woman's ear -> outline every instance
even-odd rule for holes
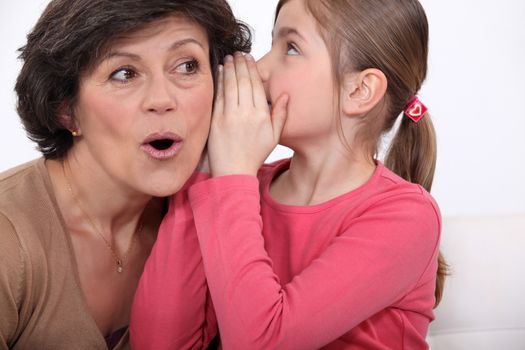
[[[81,132],[78,123],[74,117],[73,109],[69,102],[63,102],[58,110],[58,114],[59,120],[63,127],[70,131],[73,136],[80,136]]]
[[[350,116],[355,116],[360,117],[365,115],[373,109],[383,98],[386,92],[388,84],[386,77],[380,69],[370,68],[361,72],[348,74],[344,77],[341,100],[342,109],[344,114]]]

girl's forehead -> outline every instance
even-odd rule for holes
[[[275,26],[281,21],[292,21],[299,20],[306,15],[309,15],[307,8],[306,2],[301,0],[290,0],[285,3],[281,8],[276,19]]]
[[[299,0],[292,0],[285,3],[281,9],[276,20],[272,33],[272,37],[274,40],[284,37],[292,36],[306,42],[316,45],[320,45],[324,46],[325,42],[321,34],[319,24],[316,19],[308,9],[305,1]]]

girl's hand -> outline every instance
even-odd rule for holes
[[[241,174],[256,175],[259,168],[278,143],[287,115],[286,109],[289,96],[284,95],[279,98],[275,104],[271,115],[268,105],[263,85],[257,70],[256,63],[250,54],[245,56],[236,52],[235,57],[227,56],[223,67],[219,66],[216,97],[208,142],[208,150],[211,172],[213,176],[219,176],[235,174]]]

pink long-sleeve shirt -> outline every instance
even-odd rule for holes
[[[191,208],[188,197],[188,189],[190,185],[209,177],[207,174],[195,173],[180,191],[170,199],[169,209],[159,229],[156,242],[146,263],[136,292],[132,309],[130,327],[130,340],[133,349],[155,350],[170,349],[176,350],[191,349],[206,349],[216,335],[217,331],[216,319],[207,289],[201,255]]]
[[[429,323],[433,318],[434,296],[440,228],[440,215],[437,205],[428,193],[419,186],[406,182],[379,163],[371,179],[360,188],[321,204],[309,206],[291,206],[278,203],[270,197],[269,188],[272,179],[290,165],[286,160],[262,167],[258,178],[247,176],[228,176],[209,179],[195,184],[190,188],[188,201],[191,206],[207,282],[219,326],[222,348],[230,349],[427,349],[425,339]],[[204,297],[190,302],[204,305],[205,313],[189,323],[203,324],[202,333],[213,334],[210,303]],[[163,298],[161,292],[148,307],[168,310],[176,314],[181,307],[181,300]],[[158,264],[177,265],[177,261],[169,258],[169,248],[158,242],[152,259]],[[153,278],[148,267],[139,288],[139,296],[146,289],[155,296],[155,283],[147,283]],[[162,279],[166,289],[181,291],[180,280],[158,274],[154,279]],[[141,323],[141,306],[137,304],[133,322]],[[170,233],[171,240],[180,241],[183,234],[175,230]],[[149,323],[141,326],[155,328],[159,325]],[[182,266],[174,266],[177,272]]]

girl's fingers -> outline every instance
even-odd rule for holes
[[[232,56],[229,55],[224,58],[224,69],[223,74],[224,78],[223,82],[224,100],[224,110],[225,112],[229,110],[234,111],[237,109],[239,99],[238,96],[238,87],[236,74],[236,70],[234,64],[234,60]]]
[[[248,54],[246,57],[247,65],[249,72],[253,91],[253,95],[254,107],[262,109],[268,109],[268,102],[266,96],[264,87],[258,71],[256,63],[252,56]]]
[[[238,96],[239,106],[252,107],[254,106],[252,86],[250,75],[245,56],[242,53],[238,52],[235,55],[235,70],[237,79],[238,89]]]
[[[218,65],[217,70],[216,88],[217,88],[214,106],[213,111],[213,117],[214,119],[222,117],[224,113],[224,97],[225,99],[224,92],[224,68],[222,65]]]
[[[281,95],[277,100],[273,107],[271,117],[272,121],[273,133],[274,140],[279,141],[281,134],[286,122],[287,114],[287,110],[289,98],[288,95]]]

